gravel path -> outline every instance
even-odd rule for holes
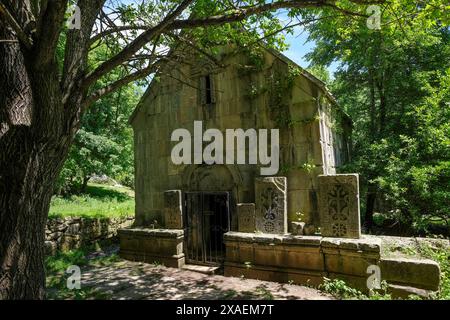
[[[91,288],[105,297],[111,299],[172,299],[176,300],[183,299],[301,299],[305,300],[332,299],[332,297],[312,288],[302,286],[247,279],[226,277],[219,275],[207,275],[196,272],[143,263],[121,260],[105,266],[97,267],[91,267],[82,271],[82,278],[81,285],[85,288]]]

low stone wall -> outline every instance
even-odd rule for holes
[[[368,273],[369,266],[379,266],[381,281],[386,280],[394,297],[405,297],[412,293],[425,297],[439,289],[440,275],[439,265],[434,261],[426,259],[415,259],[400,257],[387,257],[382,254],[382,238],[373,236],[363,236],[359,239],[353,239],[311,236],[278,235],[258,233],[228,232],[224,235],[225,249],[224,276],[252,278],[262,280],[316,286],[324,282],[324,277],[332,279],[340,279],[363,292],[368,292],[368,278],[374,273]],[[121,257],[130,260],[152,263],[157,262],[172,267],[182,267],[185,262],[183,244],[185,232],[181,229],[156,229],[135,228],[119,230]]]
[[[133,229],[127,229],[119,230],[120,244],[120,256],[125,259],[135,261],[141,261],[149,263],[161,263],[166,266],[180,268],[185,264],[185,257],[183,250],[184,230],[168,229],[155,229],[135,228]]]
[[[59,250],[69,250],[79,248],[82,246],[94,244],[96,242],[111,239],[115,237],[119,229],[128,227],[132,225],[134,221],[134,217],[108,218],[91,218],[69,217],[63,218],[49,218],[47,222],[45,238],[46,255],[53,255]]]
[[[263,280],[304,284],[317,285],[323,282],[323,277],[334,279],[341,279],[350,285],[364,292],[368,292],[367,280],[370,275],[368,271],[368,266],[378,266],[380,270],[380,278],[388,283],[391,293],[397,297],[404,297],[411,293],[426,297],[432,291],[439,290],[440,276],[439,265],[434,261],[426,259],[393,258],[381,257],[381,238],[364,236],[360,239],[331,238],[318,236],[311,236],[273,235],[235,232],[229,232],[224,235],[226,250],[226,260],[224,266],[225,276],[253,278]]]

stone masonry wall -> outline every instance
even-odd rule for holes
[[[79,248],[82,246],[93,244],[98,241],[106,240],[114,238],[117,234],[117,230],[123,228],[131,226],[134,222],[134,217],[104,218],[92,218],[70,217],[63,218],[49,218],[47,222],[45,238],[45,249],[47,255],[53,255],[59,250],[69,250]]]

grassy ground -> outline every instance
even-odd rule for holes
[[[134,192],[130,189],[126,187],[122,187],[96,184],[89,184],[86,193],[78,195],[73,195],[69,197],[62,197],[54,196],[51,202],[49,217],[64,217],[71,216],[97,218],[104,217],[113,217],[130,216],[134,215]]]

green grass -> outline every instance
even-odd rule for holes
[[[134,216],[134,192],[130,189],[126,187],[118,187],[106,185],[94,184],[89,184],[86,193],[78,195],[73,195],[69,197],[60,197],[56,196],[52,198],[49,215],[49,218],[58,217],[82,217],[91,218],[114,217]]]

